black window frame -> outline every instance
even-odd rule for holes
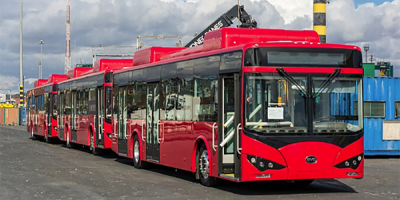
[[[386,118],[386,101],[363,101],[364,113],[363,111],[364,115],[364,118],[379,118],[383,119]],[[384,113],[384,115],[382,116],[366,116],[367,111],[366,113],[367,108],[366,107],[366,103],[370,103],[370,106],[372,104],[371,103],[383,103],[384,107],[383,111]],[[369,107],[371,108],[372,106]]]
[[[395,116],[396,120],[398,118],[400,118],[400,101],[395,101],[394,104],[395,112]],[[399,106],[396,106],[396,104],[399,104]]]

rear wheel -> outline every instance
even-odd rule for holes
[[[140,143],[137,135],[135,135],[133,145],[133,163],[135,168],[142,169],[147,167],[147,163],[141,160],[140,159],[141,155],[140,148]]]
[[[211,177],[209,173],[209,164],[210,166],[209,160],[209,156],[208,151],[205,145],[203,144],[197,153],[197,169],[200,176],[200,181],[202,185],[209,187],[215,186],[217,184],[217,180],[215,177]]]

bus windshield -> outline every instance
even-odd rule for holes
[[[306,107],[307,97],[302,91],[307,90],[307,78],[304,76],[294,76],[293,79],[297,84],[296,85],[285,80],[285,78],[277,74],[260,74],[246,74],[245,97],[245,123],[244,127],[248,129],[269,133],[306,133],[308,126]]]
[[[362,128],[362,117],[362,109],[354,109],[361,106],[360,95],[361,79],[336,77],[331,80],[332,76],[325,76],[286,75],[275,73],[247,73],[245,76],[244,123],[245,129],[262,134],[307,134],[321,134],[348,133],[360,131]]]
[[[312,83],[313,87],[313,101],[314,103],[313,128],[314,133],[331,133],[356,132],[362,129],[362,119],[361,115],[362,109],[359,110],[355,108],[361,107],[358,100],[361,94],[358,91],[362,90],[361,85],[361,78],[335,78],[327,84],[324,85],[324,81],[326,83],[326,77],[313,77]]]

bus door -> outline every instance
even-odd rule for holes
[[[46,107],[47,113],[47,122],[48,136],[52,136],[52,112],[53,101],[52,103],[53,95],[51,91],[49,94],[48,92],[47,101],[46,99],[47,103],[47,109]]]
[[[160,91],[160,87],[159,83],[147,83],[146,117],[146,159],[155,162],[159,162],[160,156],[160,139],[159,135],[160,119],[159,103]]]
[[[37,135],[38,131],[38,116],[39,110],[38,112],[39,101],[39,97],[37,96],[35,96],[35,108],[34,112],[35,120],[34,125],[35,123],[35,132]]]
[[[237,143],[237,139],[238,129],[240,126],[240,93],[239,86],[240,88],[239,75],[237,74],[233,75],[226,75],[220,76],[219,81],[219,88],[222,88],[219,91],[219,96],[223,98],[218,98],[219,109],[223,112],[219,112],[218,121],[218,140],[219,142],[218,149],[220,160],[223,164],[219,166],[219,173],[228,178],[238,179],[240,175],[238,170],[240,163],[238,159]]]
[[[58,135],[61,140],[64,140],[64,106],[65,100],[64,102],[65,94],[66,93],[59,93],[58,98],[59,98],[58,105],[58,119],[57,117],[58,128],[59,134]]]
[[[76,142],[77,136],[77,101],[77,91],[72,91],[72,101],[71,124],[71,141],[72,141]]]
[[[127,123],[127,116],[126,91],[126,87],[119,87],[118,100],[118,153],[120,154],[127,155],[127,139],[126,135]]]
[[[101,87],[97,87],[97,97],[96,106],[97,110],[96,115],[96,128],[96,142],[97,146],[102,147],[104,147],[104,139],[103,141],[104,135],[104,90],[103,86],[99,86]]]

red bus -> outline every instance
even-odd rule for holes
[[[193,172],[203,185],[212,186],[218,178],[238,182],[276,180],[293,180],[298,183],[309,184],[315,179],[348,178],[363,178],[363,109],[354,109],[355,107],[362,108],[362,83],[361,50],[357,46],[320,43],[317,33],[313,31],[291,31],[285,30],[224,28],[207,33],[203,45],[187,49],[155,47],[136,51],[132,68],[116,71],[113,75],[113,125],[112,150],[122,156],[132,158],[135,167],[142,168],[147,163],[154,163]]]
[[[111,148],[110,134],[112,133],[111,128],[111,102],[112,74],[113,70],[121,69],[125,67],[132,67],[132,59],[101,59],[95,62],[94,67],[76,67],[68,72],[68,80],[61,82],[57,85],[57,89],[59,98],[58,105],[59,139],[66,142],[68,147],[78,145],[89,146],[94,154],[98,155],[102,150]]]
[[[28,91],[27,94],[28,103],[27,108],[27,131],[31,134],[31,138],[35,139],[39,136],[44,137],[46,142],[50,142],[53,138],[57,138],[58,134],[57,133],[57,93],[55,90],[57,82],[60,81],[66,80],[67,76],[58,74],[51,74],[48,79],[38,79],[34,84],[34,88]]]

